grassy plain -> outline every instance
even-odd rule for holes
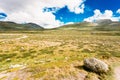
[[[0,35],[0,80],[98,80],[98,78],[102,80],[108,80],[112,79],[110,74],[103,75],[92,72],[90,72],[84,69],[83,64],[83,60],[86,58],[95,57],[104,61],[111,66],[114,63],[119,63],[120,61],[120,32],[118,31],[89,31],[69,30],[45,30],[43,31],[39,31],[19,32],[1,32]]]

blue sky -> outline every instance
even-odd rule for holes
[[[12,21],[18,23],[27,23],[32,22],[40,25],[47,28],[57,27],[61,25],[72,23],[85,21],[92,22],[96,20],[103,19],[110,19],[113,21],[120,21],[120,0],[23,0],[19,1],[13,0],[0,0],[0,21]],[[10,5],[13,4],[15,5]]]
[[[66,23],[69,22],[80,22],[84,20],[84,19],[94,15],[94,10],[98,9],[102,12],[100,13],[104,13],[105,10],[111,10],[113,12],[113,16],[119,17],[120,15],[120,14],[116,13],[117,10],[120,9],[120,0],[87,0],[84,2],[85,6],[84,13],[78,14],[73,13],[69,12],[70,11],[66,8],[68,7],[65,7],[61,9],[55,13],[57,19],[58,19]],[[61,18],[62,16],[62,20]]]

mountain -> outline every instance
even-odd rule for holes
[[[103,20],[99,20],[93,23],[89,22],[83,22],[72,24],[65,25],[60,27],[59,29],[62,29],[66,30],[70,29],[74,30],[72,29],[77,30],[91,30],[104,31],[120,31],[120,22],[115,22],[108,19],[101,19]]]
[[[97,20],[94,22],[100,25],[104,25],[112,23],[113,22],[109,19],[99,19],[101,20]]]
[[[96,22],[98,25],[96,28],[96,30],[109,31],[120,31],[120,22],[114,21],[112,21],[108,19],[102,19],[104,20],[100,20]]]
[[[0,21],[0,31],[19,31],[24,30],[22,31],[26,30],[24,31],[29,30],[43,30],[44,28],[38,25],[33,23],[19,24],[12,22],[6,22]]]
[[[103,20],[98,20],[93,23],[89,22],[82,22],[71,24],[64,25],[59,27],[60,28],[55,28],[53,29],[66,30],[90,30],[105,31],[120,31],[120,22],[114,22],[108,19],[101,19]],[[0,31],[30,31],[39,30],[37,31],[42,30],[44,30],[44,28],[36,24],[32,23],[19,24],[12,22],[8,22],[0,21]]]
[[[79,22],[81,23],[76,23],[72,24],[64,25],[58,28],[60,29],[64,29],[65,30],[69,29],[69,30],[73,29],[82,30],[92,30],[97,24],[96,23],[84,22]]]

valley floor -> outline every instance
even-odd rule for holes
[[[85,69],[84,70],[83,61],[84,59],[94,57],[102,60],[110,66],[111,66],[115,63],[120,63],[120,32],[118,31],[89,31],[69,30],[44,30],[46,31],[18,32],[8,32],[0,33],[0,80],[119,80],[118,73],[120,72],[118,67],[114,69],[113,71],[114,67],[112,67],[111,71],[110,73],[104,74],[100,74],[89,71]],[[115,76],[114,78],[114,76],[113,72],[114,70]]]

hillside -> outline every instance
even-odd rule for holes
[[[108,19],[103,19],[105,20],[99,20],[94,23],[87,22],[83,22],[72,24],[62,26],[58,29],[64,29],[65,30],[70,29],[74,30],[72,29],[79,30],[91,30],[104,31],[120,31],[120,22],[114,22]]]
[[[96,30],[109,31],[120,31],[120,22],[114,22],[108,19],[104,19],[106,20],[101,20],[97,21],[98,25],[96,28]]]
[[[24,31],[29,30],[43,30],[44,28],[38,25],[33,23],[19,24],[12,22],[2,22],[1,20],[0,25],[0,31],[21,31],[22,29],[22,31],[26,30]]]
[[[96,26],[97,24],[96,23],[84,22],[79,22],[81,23],[70,24],[59,27],[59,29],[63,29],[66,30],[70,29],[75,30],[73,29],[77,30],[75,29],[80,30],[93,30]]]

